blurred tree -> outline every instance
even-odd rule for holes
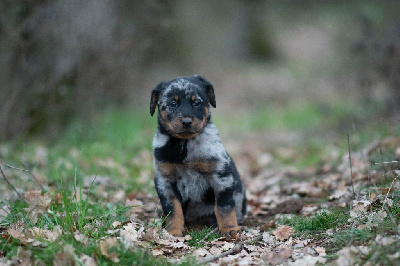
[[[361,16],[361,32],[359,40],[354,44],[353,51],[358,56],[358,65],[362,90],[366,101],[371,101],[374,97],[374,87],[383,82],[388,89],[389,93],[386,97],[387,115],[395,116],[399,114],[400,110],[400,20],[396,17],[387,17],[380,27],[372,20],[366,16]]]
[[[0,117],[0,137],[13,138],[20,133],[46,132],[48,136],[56,137],[62,128],[77,114],[90,118],[98,110],[106,104],[121,104],[126,99],[127,91],[134,90],[142,71],[142,67],[151,60],[153,51],[160,50],[165,27],[162,9],[162,5],[155,1],[98,1],[94,0],[82,1],[75,0],[69,1],[57,0],[53,1],[12,0],[0,2]]]

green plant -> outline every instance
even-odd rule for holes
[[[338,210],[331,211],[324,211],[311,217],[303,217],[303,216],[288,218],[283,219],[282,222],[289,225],[293,226],[296,231],[300,233],[302,232],[306,232],[319,231],[326,230],[331,228],[335,228],[344,224],[345,224],[349,216],[342,211]]]
[[[194,230],[189,232],[190,237],[191,235],[191,240],[188,241],[189,246],[196,247],[202,247],[204,246],[204,242],[201,241],[210,241],[214,239],[217,239],[219,236],[212,227],[203,227],[205,228]]]

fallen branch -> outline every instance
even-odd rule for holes
[[[218,230],[218,229],[216,226],[215,228],[205,235],[200,241],[201,242],[205,241],[210,235]]]
[[[24,162],[22,163],[27,170],[27,171],[38,185],[40,186],[42,190],[47,191],[43,186],[38,180],[34,174],[32,172],[27,166]]]
[[[262,239],[262,235],[258,235],[260,236],[254,237],[255,238],[245,240],[238,243],[231,249],[215,256],[210,257],[202,260],[197,263],[202,264],[203,264],[211,262],[229,255],[233,253],[238,252],[242,249],[244,244],[247,244],[252,242],[261,240]]]
[[[21,200],[22,198],[21,194],[17,191],[17,190],[12,184],[6,177],[0,164],[0,171],[3,177],[6,182],[16,193]]]
[[[0,164],[2,164],[12,169],[21,171],[26,172],[30,175],[35,182],[40,186],[42,190],[46,191],[46,190],[38,180],[34,174],[33,174],[25,164],[24,165],[23,163],[24,167],[28,168],[28,169],[19,168],[8,164],[2,161],[0,161]]]
[[[349,158],[350,170],[351,179],[352,193],[352,198],[354,199],[355,194],[354,187],[353,176],[352,163],[351,156],[350,141],[349,134],[347,134],[348,148],[349,157],[347,158]]]

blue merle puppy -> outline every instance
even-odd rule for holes
[[[184,226],[200,225],[215,226],[217,225],[222,234],[229,238],[236,238],[239,229],[238,222],[242,221],[246,210],[245,189],[234,163],[223,147],[218,131],[211,121],[210,105],[216,107],[215,95],[213,86],[201,76],[196,75],[187,77],[180,77],[169,81],[161,82],[151,93],[150,112],[152,116],[158,106],[158,129],[153,140],[155,177],[154,182],[164,213],[167,217],[166,224],[169,233],[176,236],[183,236]]]

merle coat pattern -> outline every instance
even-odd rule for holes
[[[154,182],[164,213],[167,217],[166,221],[167,231],[176,236],[182,236],[185,226],[200,224],[211,226],[217,224],[222,234],[228,236],[235,235],[239,231],[238,222],[242,221],[246,210],[245,190],[233,160],[227,153],[222,145],[218,130],[211,121],[210,105],[216,107],[214,88],[209,82],[200,76],[181,77],[161,83],[151,92],[150,112],[152,116],[158,106],[158,129],[153,140],[155,177]]]

